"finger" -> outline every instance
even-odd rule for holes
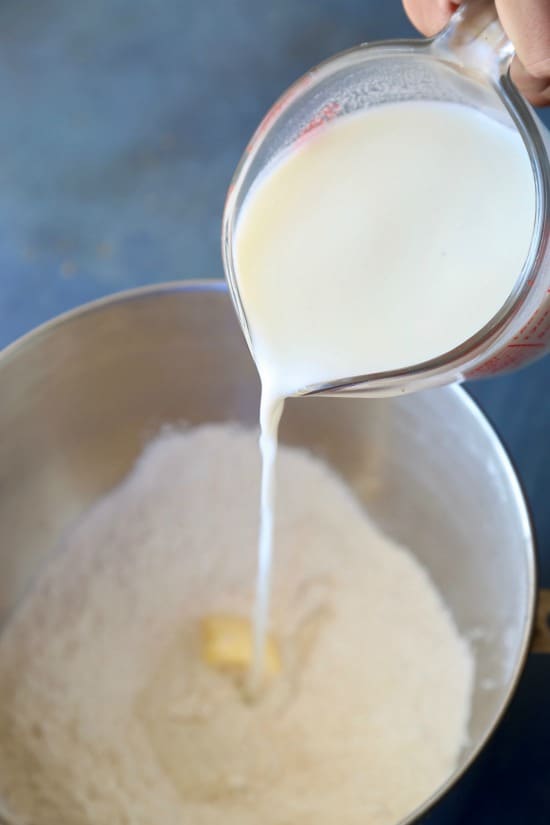
[[[546,0],[512,0],[496,0],[496,6],[502,24],[508,36],[513,43],[518,57],[524,71],[534,78],[541,80],[550,78],[550,3]],[[515,69],[519,82],[528,82],[520,69]]]
[[[528,72],[522,64],[517,56],[513,62],[511,68],[511,76],[513,81],[517,87],[528,100],[535,106],[546,106],[550,105],[550,79],[546,78],[539,78],[535,77]]]
[[[512,78],[517,87],[533,105],[541,106],[550,105],[550,5],[547,0],[522,0],[521,4],[515,0],[496,0],[496,7],[503,26],[514,45],[517,56],[514,60],[511,69]]]
[[[403,0],[403,4],[406,12],[409,18],[415,27],[426,36],[430,37],[436,34],[443,29],[448,22],[451,15],[456,9],[459,4],[448,0]]]

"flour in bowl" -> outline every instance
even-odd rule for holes
[[[393,825],[431,794],[451,774],[466,736],[473,676],[473,658],[427,574],[411,554],[378,532],[344,482],[322,462],[302,450],[281,446],[278,462],[278,496],[271,624],[280,662],[258,702],[247,702],[236,677],[205,662],[201,631],[205,618],[216,616],[248,617],[254,598],[258,520],[256,503],[260,469],[256,434],[227,425],[207,425],[161,435],[149,445],[126,481],[90,509],[64,539],[53,558],[0,637],[0,796],[14,813],[14,821],[36,825],[268,825]]]

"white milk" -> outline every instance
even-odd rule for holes
[[[317,383],[408,367],[448,352],[478,332],[503,306],[519,275],[529,247],[535,216],[534,182],[526,149],[516,133],[471,108],[447,103],[415,102],[386,105],[341,119],[318,130],[265,171],[247,196],[235,234],[235,265],[239,290],[252,338],[254,354],[262,382],[261,428],[264,468],[258,590],[255,620],[257,661],[262,647],[268,615],[269,574],[272,548],[273,473],[278,423],[284,398]]]

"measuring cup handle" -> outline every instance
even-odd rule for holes
[[[432,40],[432,48],[440,57],[468,68],[476,69],[495,77],[505,74],[514,55],[514,47],[501,26],[493,0],[464,0],[454,14],[445,29]]]

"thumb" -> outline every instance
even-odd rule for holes
[[[509,0],[496,0],[496,5],[500,20],[508,36],[513,43],[517,54],[511,69],[512,78],[518,87],[534,105],[546,105],[550,103],[550,3],[546,0]]]

